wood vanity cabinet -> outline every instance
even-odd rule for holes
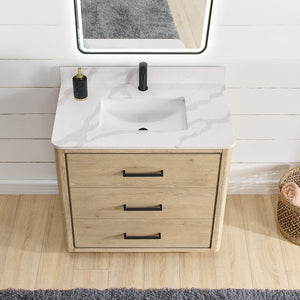
[[[71,252],[166,252],[217,251],[220,246],[231,154],[231,149],[221,150],[69,150],[55,149],[58,180],[64,220],[67,249]]]

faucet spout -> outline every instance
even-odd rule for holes
[[[139,84],[138,89],[141,91],[146,91],[148,89],[147,82],[147,63],[145,62],[141,62],[139,65]]]

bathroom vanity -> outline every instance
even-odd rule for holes
[[[68,252],[164,252],[217,251],[220,246],[232,147],[234,143],[234,135],[228,106],[224,97],[224,69],[217,67],[148,67],[148,91],[138,91],[138,67],[95,67],[84,70],[88,80],[88,99],[84,101],[77,101],[73,98],[72,78],[76,73],[76,68],[61,68],[61,87],[52,138],[52,142],[55,148],[58,182],[63,214]]]

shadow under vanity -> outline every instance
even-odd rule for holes
[[[76,72],[76,68],[61,68],[61,86],[52,139],[55,148],[58,179],[68,251],[73,252],[204,252],[217,251],[220,246],[232,147],[235,143],[229,108],[224,97],[224,69],[217,67],[148,67],[148,89],[144,91],[139,90],[139,67],[91,67],[85,70],[88,82],[88,98],[84,101],[76,101],[73,96],[72,78]]]

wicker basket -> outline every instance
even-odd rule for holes
[[[294,205],[287,201],[283,195],[281,194],[281,190],[284,185],[289,182],[293,182],[300,186],[300,167],[292,169],[285,174],[280,180],[278,187],[278,202],[277,215],[279,227],[282,235],[290,241],[300,246],[300,207]]]

